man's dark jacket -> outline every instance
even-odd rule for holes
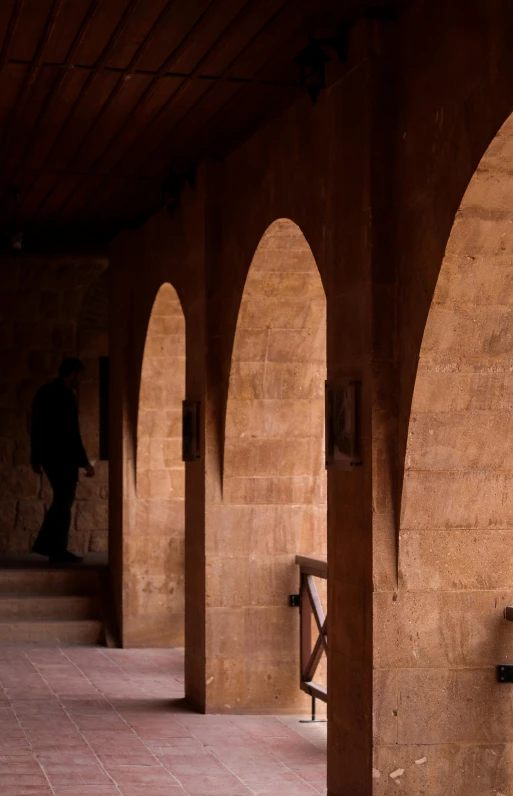
[[[73,391],[60,380],[57,379],[40,388],[35,397],[32,410],[31,437],[31,463],[35,465],[67,467],[73,468],[84,467],[88,466],[88,459],[81,438],[79,427],[77,404]]]

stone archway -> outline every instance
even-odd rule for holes
[[[207,560],[207,598],[212,609],[209,648],[217,648],[215,668],[207,678],[213,703],[235,711],[289,711],[304,707],[308,700],[299,690],[298,633],[298,612],[288,606],[288,596],[298,590],[298,573],[295,554],[326,556],[326,477],[324,465],[324,386],[326,375],[326,301],[320,276],[309,245],[298,226],[286,218],[275,221],[263,235],[250,267],[239,311],[233,349],[226,418],[221,524],[216,533],[215,553]]]
[[[501,619],[504,606],[513,601],[513,565],[509,547],[513,539],[513,253],[513,116],[504,124],[483,157],[464,195],[448,242],[424,334],[412,404],[405,470],[399,543],[399,589],[392,606],[385,603],[390,595],[382,595],[377,632],[378,668],[388,671],[385,703],[399,712],[395,747],[379,750],[376,768],[406,768],[402,787],[408,787],[407,773],[416,792],[436,792],[436,782],[456,793],[474,790],[474,771],[479,771],[479,792],[509,792],[512,784],[505,767],[488,752],[487,743],[509,741],[509,732],[503,720],[504,694],[495,685],[494,665],[513,656],[513,632]],[[413,750],[436,739],[437,745],[428,770],[410,771]],[[416,717],[408,716],[408,704]]]
[[[184,642],[184,467],[181,457],[181,421],[182,401],[185,396],[185,319],[177,293],[170,284],[164,283],[157,294],[149,320],[142,366],[138,412],[136,464],[136,491],[134,527],[126,541],[128,584],[125,626],[126,646],[182,646]]]

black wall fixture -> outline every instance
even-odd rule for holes
[[[349,36],[352,29],[357,23],[364,19],[371,21],[388,23],[397,21],[398,15],[395,6],[380,5],[376,6],[370,6],[363,12],[345,20],[337,35],[326,38],[311,36],[307,45],[293,61],[298,65],[300,73],[300,85],[308,94],[315,105],[320,92],[327,88],[326,77],[326,65],[335,59],[344,64],[347,60],[349,47]]]
[[[320,91],[326,89],[326,64],[332,60],[330,56],[326,53],[321,43],[317,41],[311,40],[309,44],[293,61],[299,66],[300,74],[300,85],[302,89],[306,90],[312,102],[316,103]]]
[[[171,173],[164,183],[162,188],[163,192],[163,203],[171,217],[173,215],[179,204],[182,192],[187,184],[194,189],[196,182],[196,172],[193,166],[188,171],[180,173]]]

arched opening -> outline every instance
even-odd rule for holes
[[[298,568],[295,562],[296,554],[325,558],[327,549],[326,518],[326,477],[324,465],[324,387],[326,375],[326,301],[320,275],[309,245],[298,226],[286,218],[275,221],[263,235],[250,267],[241,303],[234,342],[226,418],[222,526],[219,530],[217,554],[209,570],[209,596],[219,615],[219,627],[225,626],[218,649],[219,665],[223,677],[213,680],[211,687],[223,690],[213,701],[240,711],[287,712],[304,708],[309,702],[299,688],[299,615],[289,605],[289,595],[298,592]]]
[[[470,792],[474,787],[474,771],[479,771],[479,792],[509,792],[512,784],[503,767],[489,763],[486,744],[507,742],[510,734],[502,717],[504,694],[494,683],[494,665],[509,661],[513,648],[513,631],[501,619],[504,606],[513,600],[513,566],[509,548],[513,540],[513,203],[513,118],[509,117],[486,152],[463,197],[447,246],[424,333],[412,405],[405,471],[399,547],[399,592],[378,632],[387,634],[378,639],[382,669],[402,667],[394,686],[401,694],[403,711],[410,703],[415,709],[415,721],[404,720],[399,730],[397,744],[428,744],[436,737],[440,746],[431,764],[443,767],[446,784],[449,771],[458,771],[457,792]],[[442,733],[436,716],[446,716]],[[401,765],[399,745],[394,765]],[[424,789],[417,775],[416,789]]]
[[[181,420],[182,402],[185,396],[185,320],[178,295],[170,284],[164,283],[156,296],[149,321],[142,365],[137,427],[135,532],[130,536],[127,570],[129,574],[128,636],[130,646],[182,646],[184,639],[184,467],[181,456]]]

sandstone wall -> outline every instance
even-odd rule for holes
[[[509,692],[493,681],[493,665],[511,653],[509,626],[501,624],[499,607],[509,598],[507,477],[495,470],[508,469],[505,399],[482,384],[499,384],[503,375],[491,378],[490,352],[499,373],[505,372],[501,395],[507,394],[508,311],[496,283],[492,290],[482,280],[467,290],[466,244],[447,273],[459,275],[454,288],[437,298],[419,375],[426,380],[414,400],[416,444],[410,449],[402,529],[399,520],[410,410],[426,319],[459,203],[483,154],[513,109],[512,14],[507,0],[414,1],[395,22],[362,22],[351,31],[348,63],[340,71],[341,78],[313,107],[305,96],[220,163],[205,164],[199,171],[196,191],[186,190],[179,209],[170,221],[164,211],[141,229],[119,236],[112,249],[120,307],[113,327],[117,373],[124,380],[113,405],[120,418],[113,438],[121,455],[113,484],[118,513],[113,544],[119,566],[118,606],[129,643],[128,578],[122,566],[123,536],[130,532],[133,464],[134,403],[136,401],[146,328],[155,291],[167,279],[178,290],[187,323],[187,398],[202,398],[204,458],[186,467],[186,692],[192,702],[205,711],[231,710],[235,707],[214,674],[219,647],[211,631],[217,608],[205,590],[219,523],[230,365],[246,277],[262,234],[275,220],[286,217],[298,225],[308,240],[327,292],[327,378],[351,375],[362,380],[363,467],[351,473],[329,470],[326,503],[328,504],[329,666],[329,796],[387,796],[400,790],[409,796],[483,796],[510,788]],[[433,366],[439,347],[467,380],[462,399],[450,376]],[[458,430],[469,408],[486,407],[482,421],[472,419],[478,444]],[[470,361],[461,346],[474,347],[488,376],[469,379]],[[510,194],[500,193],[476,213],[480,222],[498,201],[503,210]],[[498,269],[488,258],[481,279]],[[449,408],[432,386],[439,379]],[[266,683],[258,682],[263,705]]]
[[[494,666],[513,655],[513,635],[500,613],[504,603],[513,599],[511,571],[507,562],[509,480],[507,375],[510,367],[509,324],[509,272],[512,195],[508,185],[511,166],[508,128],[504,128],[482,161],[483,155],[513,109],[513,79],[503,60],[513,28],[511,9],[504,3],[447,4],[435,15],[432,4],[418,2],[401,18],[396,105],[395,177],[393,191],[398,299],[397,353],[398,357],[397,469],[390,470],[388,497],[396,509],[397,545],[374,545],[375,770],[374,793],[388,796],[393,792],[482,796],[488,793],[509,793],[512,781],[509,720],[510,694],[496,683]],[[390,414],[394,411],[395,398],[392,389],[380,396]],[[390,462],[392,435],[379,446]],[[396,559],[397,580],[383,563]],[[400,770],[399,785],[388,775]]]
[[[142,366],[138,411],[136,460],[136,492],[137,496],[136,523],[132,533],[126,540],[126,553],[128,561],[130,603],[128,607],[133,618],[133,637],[140,646],[184,646],[184,465],[182,461],[182,402],[185,397],[185,320],[176,291],[168,284],[164,284],[157,294],[149,322]]]
[[[378,713],[384,745],[377,750],[376,767],[384,772],[405,768],[401,780],[410,791],[438,792],[451,771],[452,793],[478,796],[496,789],[507,794],[511,787],[513,771],[509,758],[511,693],[496,684],[495,665],[513,661],[513,634],[502,616],[505,605],[513,603],[513,568],[508,549],[513,540],[512,377],[513,294],[511,290],[513,253],[513,192],[510,177],[513,160],[513,120],[511,116],[487,150],[463,198],[448,242],[423,339],[410,418],[399,543],[399,581],[394,603],[386,592],[376,596],[375,607],[381,621],[375,625],[376,664],[379,671]],[[389,794],[394,788],[384,780],[376,792]],[[426,757],[426,766],[415,765],[415,760]],[[477,781],[471,774],[474,769],[480,771]]]
[[[90,388],[97,394],[96,377],[99,353],[108,353],[105,312],[95,339],[86,340],[86,315],[79,324],[82,306],[88,292],[108,266],[104,258],[51,258],[24,256],[16,258],[2,257],[0,264],[1,321],[0,331],[0,552],[5,553],[28,553],[51,500],[51,490],[46,479],[36,476],[30,468],[30,445],[29,436],[31,403],[37,389],[54,376],[63,357],[82,353],[87,366],[80,400],[80,413],[84,431],[84,440],[91,458],[98,458],[96,405],[86,395]],[[78,551],[106,551],[108,529],[107,508],[108,472],[105,464],[99,464],[99,478],[80,484],[70,534],[70,548]],[[93,318],[96,312],[94,298],[85,301]]]
[[[213,678],[219,704],[231,703],[235,710],[303,711],[309,700],[298,690],[299,650],[299,615],[288,606],[288,595],[299,590],[295,554],[326,557],[326,474],[324,460],[324,386],[326,375],[326,302],[322,284],[311,250],[300,229],[286,218],[274,222],[262,237],[249,270],[240,307],[232,357],[226,417],[222,499],[213,509],[212,529],[207,546],[207,597],[212,613],[209,629],[212,658],[208,676]]]
[[[204,605],[204,460],[188,464],[185,476],[185,525],[194,530],[183,545],[182,499],[183,471],[178,433],[181,437],[181,401],[185,394],[191,401],[204,397],[205,310],[204,305],[204,220],[202,211],[205,192],[204,175],[199,174],[196,190],[185,194],[182,209],[172,221],[164,210],[143,228],[122,234],[113,244],[111,254],[111,348],[111,438],[110,477],[111,490],[109,555],[117,606],[119,626],[124,646],[158,645],[183,642],[183,617],[185,612],[188,691],[201,703],[205,686],[204,669],[204,622],[200,621]],[[165,480],[173,479],[177,501],[169,488],[150,496],[155,481],[147,454],[152,438],[156,457],[162,462],[164,436],[161,425],[145,426],[146,413],[157,411],[144,404],[152,385],[145,380],[152,368],[165,377],[158,390],[172,421],[168,442],[173,454],[173,472],[166,466],[159,475]],[[169,283],[162,297],[172,297],[172,316],[152,316],[156,298],[164,283]],[[151,334],[160,325],[162,331],[173,326],[177,335]],[[189,597],[184,607],[183,588],[184,567]],[[174,362],[159,356],[162,344]],[[145,358],[146,343],[157,356]],[[186,374],[183,369],[184,346],[187,360]],[[170,350],[171,337],[177,344]]]
[[[369,158],[373,71],[367,55],[370,31],[366,24],[356,31],[347,76],[313,106],[307,96],[222,163],[206,163],[198,171],[195,189],[186,188],[172,220],[164,210],[140,229],[121,234],[112,245],[111,335],[113,376],[113,455],[111,469],[111,552],[124,645],[138,644],[137,621],[132,610],[132,584],[127,563],[127,542],[136,527],[135,434],[144,345],[153,300],[160,285],[167,280],[176,289],[184,311],[187,333],[186,398],[202,400],[202,458],[186,465],[185,512],[185,677],[187,698],[200,709],[212,712],[237,710],[241,682],[248,695],[246,677],[251,676],[251,709],[267,711],[278,692],[273,687],[272,665],[251,667],[252,654],[266,631],[272,637],[277,628],[264,622],[246,635],[245,671],[241,680],[240,635],[227,628],[222,637],[216,632],[222,583],[216,590],[213,563],[230,549],[230,532],[240,544],[256,530],[219,521],[228,423],[229,381],[239,312],[249,270],[263,233],[278,219],[289,219],[301,229],[310,248],[326,292],[327,378],[350,376],[363,380],[364,454],[367,466],[352,472],[333,470],[328,473],[328,554],[330,582],[328,613],[339,632],[331,635],[327,685],[331,695],[330,729],[337,766],[333,771],[332,792],[342,780],[348,792],[357,793],[363,781],[371,786],[372,626],[372,516],[371,385],[381,366],[372,360],[369,296],[372,230],[369,206],[371,168]],[[297,627],[297,609],[287,607],[290,585],[297,576],[291,574],[278,585],[283,627],[289,645]],[[299,670],[290,665],[285,695],[299,694]],[[221,658],[240,661],[226,666],[224,676],[218,676]],[[149,575],[147,597],[160,586]],[[348,112],[354,115],[354,124],[346,125]],[[292,539],[285,555],[292,556]],[[279,538],[275,527],[267,533]]]

